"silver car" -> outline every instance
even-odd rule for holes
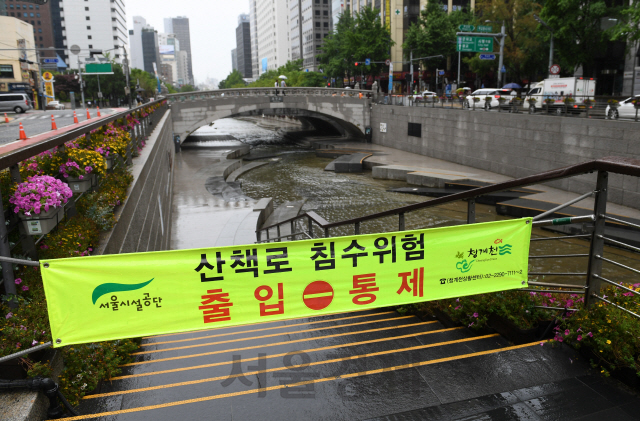
[[[32,109],[31,103],[28,96],[23,93],[10,93],[8,94],[0,94],[0,111],[13,111],[16,113],[23,113],[28,110]]]

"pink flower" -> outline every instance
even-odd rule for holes
[[[563,338],[562,337],[558,337],[560,338],[557,338],[558,343],[559,342],[563,342]]]
[[[15,284],[18,285],[22,283],[22,279],[20,278],[16,278],[15,280]]]
[[[19,343],[16,343],[16,348],[20,348],[21,347],[21,343],[17,342]]]
[[[582,340],[582,335],[578,335],[577,340],[580,341]]]
[[[29,289],[29,287],[25,285],[26,286],[22,286],[22,291],[28,291]]]
[[[544,346],[544,342],[542,342],[541,341],[540,346]]]
[[[564,333],[566,337],[567,336],[570,334],[570,330],[568,328],[567,331],[566,329]]]
[[[470,327],[474,325],[474,322],[472,322],[472,323],[467,326]]]
[[[586,335],[589,337],[593,337],[593,336],[592,332],[590,332]]]
[[[13,314],[14,313],[10,312],[4,317],[7,319],[11,318],[12,316],[13,318]]]
[[[473,315],[474,318],[478,318],[478,314],[476,311]]]
[[[31,345],[32,346],[34,346],[38,344],[38,342],[34,339]]]

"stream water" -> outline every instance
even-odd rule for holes
[[[268,164],[241,175],[242,189],[246,195],[256,199],[266,197],[273,198],[275,207],[287,201],[304,201],[302,212],[312,210],[330,222],[335,222],[429,200],[425,197],[409,194],[389,192],[391,188],[408,186],[405,182],[373,179],[370,172],[359,174],[339,174],[323,170],[333,159],[316,157],[314,151],[285,142],[281,133],[274,131],[280,123],[269,121],[259,121],[267,127],[259,127],[255,122],[226,119],[215,122],[214,126],[200,129],[197,134],[202,136],[200,146],[230,146],[248,143],[252,148],[252,155],[274,156],[267,158]],[[408,213],[405,217],[406,230],[448,226],[466,223],[466,202],[455,202],[449,204]],[[589,241],[575,240],[536,241],[531,243],[531,255],[560,255],[589,253]],[[531,259],[529,267],[530,272],[559,272],[584,273],[587,269],[587,257],[569,258]],[[398,217],[394,216],[361,223],[361,234],[398,231]],[[605,257],[635,268],[640,269],[640,256],[622,249],[606,247]],[[604,263],[603,276],[614,281],[638,282],[638,274]],[[509,218],[498,215],[494,206],[476,205],[476,220],[481,223]],[[570,283],[577,285],[584,284],[584,277],[550,276],[537,276],[537,281]],[[353,225],[331,229],[331,236],[353,235]],[[533,238],[560,236],[556,233],[541,229],[534,228]],[[211,136],[222,137],[229,134],[238,140],[204,140]],[[280,127],[284,129],[296,129],[300,126]]]

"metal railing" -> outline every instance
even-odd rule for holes
[[[608,97],[580,96],[572,96],[571,99],[563,98],[542,98],[538,96],[536,102],[530,103],[528,96],[517,99],[506,97],[500,100],[492,96],[490,102],[478,97],[476,101],[468,96],[435,96],[423,97],[419,95],[401,94],[390,95],[380,94],[374,99],[378,105],[390,105],[448,109],[468,112],[472,111],[479,112],[496,112],[516,114],[549,115],[577,118],[584,118],[635,121],[640,121],[640,106],[637,107],[628,102],[614,100]]]
[[[589,258],[584,272],[529,272],[529,276],[583,277],[585,281],[583,286],[576,286],[572,284],[541,282],[531,281],[529,285],[550,288],[575,288],[585,295],[585,305],[589,306],[596,300],[607,301],[599,293],[603,284],[610,284],[640,296],[640,294],[602,276],[602,266],[603,262],[631,272],[635,274],[640,274],[639,270],[604,257],[604,243],[634,252],[640,253],[640,248],[620,241],[609,238],[605,235],[605,223],[627,226],[635,230],[640,230],[640,225],[606,214],[607,201],[608,179],[610,173],[636,177],[640,177],[640,160],[625,158],[609,157],[508,181],[461,192],[434,199],[352,219],[330,223],[314,212],[310,211],[289,219],[256,230],[258,243],[282,241],[284,239],[293,240],[331,237],[331,228],[353,226],[353,235],[359,235],[363,222],[389,217],[398,217],[398,231],[405,231],[405,218],[408,213],[460,201],[467,201],[467,224],[476,223],[475,203],[478,198],[488,194],[590,173],[598,173],[595,189],[535,217],[533,223],[534,227],[575,224],[579,223],[592,225],[590,234],[583,234],[532,239],[531,241],[548,241],[574,239],[590,239],[589,253],[580,254],[548,255],[530,256],[530,259]],[[593,214],[582,216],[553,218],[554,214],[578,202],[595,195]],[[281,226],[290,226],[291,233],[280,236]],[[640,318],[640,315],[625,309],[629,313]],[[271,236],[274,229],[277,235]],[[542,219],[548,217],[554,219]]]
[[[271,87],[269,88],[246,88],[228,89],[205,91],[198,91],[186,93],[169,94],[165,97],[170,103],[175,102],[181,102],[198,100],[240,98],[245,97],[265,97],[280,98],[288,96],[308,96],[331,97],[337,97],[360,98],[372,98],[373,92],[369,90],[360,90],[336,88],[302,87],[290,87],[280,88]]]

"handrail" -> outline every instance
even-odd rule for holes
[[[276,91],[292,92],[297,90],[306,91],[320,91],[324,93],[335,91],[335,92],[372,94],[373,90],[336,88],[318,87],[258,87],[249,87],[245,88],[236,88],[216,90],[185,92],[165,95],[165,98],[168,99],[186,96],[212,95],[221,96],[221,94],[242,93],[251,93],[251,91],[265,92]]]
[[[461,192],[426,201],[355,218],[331,223],[327,223],[321,218],[324,223],[315,218],[320,218],[314,213],[312,217],[309,212],[279,223],[257,230],[262,231],[295,220],[310,217],[323,229],[327,229],[345,225],[350,225],[384,217],[398,215],[417,210],[441,205],[456,201],[473,199],[476,197],[511,189],[560,179],[598,171],[604,171],[624,175],[640,177],[640,160],[630,158],[614,157],[607,157],[600,159],[594,160],[508,181]]]
[[[4,169],[30,158],[38,154],[58,146],[62,145],[67,142],[110,123],[149,106],[160,103],[166,99],[162,98],[155,101],[150,102],[134,108],[102,118],[97,121],[89,123],[59,135],[50,137],[38,143],[27,145],[19,149],[13,150],[0,155],[0,169]],[[2,150],[0,145],[0,154]]]

